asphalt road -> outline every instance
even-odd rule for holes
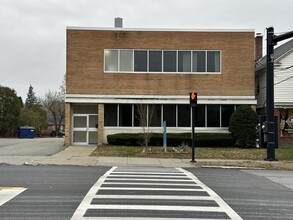
[[[105,177],[101,180],[98,179],[109,171],[112,167],[88,167],[66,166],[18,166],[0,165],[0,195],[2,192],[1,187],[10,187],[6,191],[13,191],[15,187],[23,187],[25,190],[1,206],[1,195],[0,198],[0,213],[1,219],[13,219],[17,220],[24,219],[70,219],[87,195],[93,193],[92,188],[104,186],[95,184],[100,181],[105,181]],[[203,197],[208,187],[217,194],[243,219],[293,219],[293,191],[285,181],[281,184],[275,182],[274,178],[280,178],[288,176],[292,179],[292,172],[276,171],[248,171],[225,169],[206,169],[192,168],[187,170],[198,178],[199,182],[203,184],[204,192],[199,192]],[[109,190],[113,190],[114,184],[112,181],[99,196],[103,198],[93,200],[96,208],[106,208],[102,213],[107,213],[115,219],[115,214],[116,210],[109,211],[104,203],[106,198],[109,196],[123,195],[122,190],[115,189],[117,193],[109,192]],[[125,207],[130,207],[137,205],[145,205],[147,201],[141,200],[130,201],[129,199],[122,202]],[[168,211],[153,212],[149,210],[139,210],[144,216],[150,211],[155,216],[157,212],[161,216],[168,216]],[[94,210],[84,206],[89,216],[95,215],[102,209]],[[136,196],[141,190],[133,188],[128,196]],[[181,205],[182,201],[177,204],[175,199],[169,202],[175,207],[179,206],[184,210]],[[180,211],[175,208],[172,213],[177,216],[180,216]],[[154,167],[147,167],[143,170],[155,171]],[[117,205],[117,199],[106,201]],[[161,168],[165,173],[170,172],[169,168]],[[147,204],[155,206],[157,200],[153,202]],[[214,198],[207,200],[213,204]],[[193,203],[194,206],[203,205],[199,203]],[[124,211],[125,216],[131,212]],[[164,179],[162,183],[168,183]],[[187,206],[190,206],[187,200],[186,202]],[[121,211],[117,213],[121,216]],[[158,195],[162,195],[161,191]]]
[[[293,190],[292,186],[293,178],[293,171],[279,171],[257,170],[244,170],[222,169],[187,169],[195,175],[208,186],[211,188],[233,208],[243,219],[260,220],[267,220],[282,219],[284,220],[293,219]]]
[[[13,138],[15,139],[8,138],[10,139],[1,138],[0,141],[0,156],[49,156],[55,154],[64,149],[65,149],[64,144],[64,138],[43,138],[25,139],[21,139]]]

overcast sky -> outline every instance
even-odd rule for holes
[[[176,28],[207,29],[254,29],[256,33],[265,34],[266,27],[273,26],[276,34],[293,30],[293,0],[287,0],[0,0],[0,85],[7,86],[16,90],[18,96],[22,96],[24,102],[25,101],[30,83],[32,85],[37,96],[42,96],[49,90],[58,90],[66,71],[66,26],[103,27],[113,27],[115,16],[124,18],[123,24],[124,28]]]

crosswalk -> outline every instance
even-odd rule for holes
[[[0,187],[0,206],[1,206],[15,197],[26,190],[26,188],[20,187]]]
[[[71,218],[72,220],[87,219],[85,220],[96,219],[169,219],[242,219],[239,215],[213,191],[199,180],[192,174],[184,169],[178,168],[148,167],[130,167],[113,167],[99,179],[89,191]]]

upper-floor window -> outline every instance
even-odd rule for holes
[[[116,49],[104,49],[104,68],[105,72],[124,72],[129,73],[133,72],[154,73],[221,73],[221,51],[213,50],[150,50]]]

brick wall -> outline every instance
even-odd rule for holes
[[[65,106],[65,146],[69,146],[71,143],[71,135],[70,131],[71,127],[71,105],[70,103],[66,103]]]
[[[200,96],[255,96],[254,68],[254,32],[180,32],[146,31],[127,31],[105,30],[79,30],[67,29],[67,94],[74,94],[123,95],[185,95],[192,91],[197,91]],[[142,74],[134,73],[130,74],[120,73],[104,73],[104,49],[116,49],[154,49],[167,50],[171,49],[176,50],[222,50],[222,56],[221,64],[222,70],[222,74]]]
[[[103,143],[103,136],[104,120],[104,106],[103,104],[99,104],[98,107],[98,145],[102,145]]]

